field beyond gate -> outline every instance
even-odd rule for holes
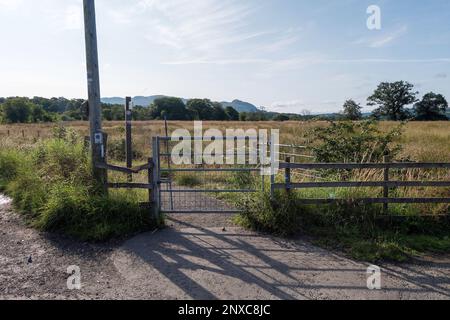
[[[175,145],[180,142],[167,137],[155,137],[153,141],[153,156],[155,160],[155,176],[159,197],[157,201],[162,213],[236,213],[240,212],[233,203],[236,194],[263,192],[265,183],[265,176],[261,175],[261,163],[251,164],[249,160],[250,155],[258,155],[258,150],[250,150],[246,144],[243,148],[236,143],[232,149],[226,150],[226,155],[235,157],[245,156],[245,164],[207,164],[203,158],[203,154],[196,154],[194,150],[183,164],[175,163],[172,155],[172,151]],[[195,143],[201,143],[202,147],[212,142],[202,138],[186,137],[179,140]],[[249,138],[239,137],[235,140],[242,140],[247,144]],[[195,161],[199,156],[201,161]],[[224,139],[215,139],[224,141]]]

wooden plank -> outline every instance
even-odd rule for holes
[[[137,174],[141,172],[142,171],[152,169],[152,164],[147,164],[134,168],[129,169],[129,168],[122,167],[109,164],[99,163],[97,163],[96,166],[98,168],[106,169],[108,170],[120,172],[130,174],[132,173]]]
[[[290,186],[293,189],[321,188],[337,188],[344,187],[342,188],[365,187],[386,187],[390,188],[405,187],[450,187],[450,181],[389,181],[385,182],[381,181],[372,182],[366,181],[364,182],[315,182],[295,183],[291,183]],[[279,183],[274,185],[274,189],[284,189],[287,187],[283,184]]]
[[[108,187],[110,188],[117,189],[152,189],[152,184],[136,183],[108,183]]]
[[[299,203],[307,205],[310,204],[327,204],[342,203],[351,202],[371,204],[382,204],[386,203],[401,204],[416,204],[437,203],[435,204],[442,203],[450,203],[450,198],[362,198],[358,199],[299,199]]]
[[[384,169],[387,167],[391,169],[406,169],[410,168],[427,169],[450,169],[450,163],[385,163],[387,164],[381,163],[327,163],[293,163],[289,164],[285,163],[280,163],[280,169],[284,169],[288,167],[292,169],[337,169],[341,170],[358,169]]]
[[[96,163],[96,167],[98,168],[110,170],[129,174],[130,173],[139,173],[135,171],[135,170],[113,165],[102,163]]]

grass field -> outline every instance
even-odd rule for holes
[[[446,219],[444,223],[438,218],[450,214],[450,205],[390,205],[390,214],[407,219],[399,225],[378,226],[375,218],[382,212],[380,205],[364,206],[304,206],[297,204],[296,199],[308,197],[323,198],[334,197],[348,199],[359,197],[376,197],[382,194],[382,188],[359,188],[353,189],[337,188],[332,189],[311,189],[293,192],[289,199],[280,193],[274,206],[264,194],[249,199],[239,194],[218,194],[223,200],[242,205],[247,214],[240,217],[238,222],[248,227],[288,235],[301,229],[304,233],[312,236],[318,244],[329,247],[337,247],[356,258],[374,261],[382,259],[404,260],[408,256],[425,252],[448,252],[450,248],[450,231]],[[412,122],[404,124],[402,136],[397,141],[402,147],[395,160],[422,162],[450,162],[450,122]],[[88,135],[88,124],[84,122],[70,122],[61,124],[0,125],[0,150],[22,150],[25,154],[53,138],[63,127],[69,128],[80,137]],[[328,126],[328,122],[203,122],[204,129],[214,128],[224,131],[228,129],[280,129],[280,143],[310,147],[315,145],[310,133],[315,128]],[[243,187],[261,180],[257,178],[238,176],[225,173],[221,175],[195,175],[185,174],[173,177],[175,183],[191,188],[226,189]],[[135,155],[135,165],[144,164],[152,154],[151,145],[152,137],[165,135],[164,123],[159,121],[133,122],[133,140]],[[124,166],[123,152],[124,122],[104,122],[104,129],[108,134],[109,162]],[[408,170],[394,173],[394,178],[407,181],[422,180],[450,181],[450,170]],[[399,188],[391,192],[398,197],[450,197],[449,188]],[[364,172],[353,172],[349,179],[368,181],[382,180],[382,171],[369,170]],[[121,199],[126,193],[138,203],[148,200],[147,191],[111,191],[112,196]],[[330,175],[318,173],[308,174],[293,172],[293,182],[312,181],[319,179],[333,179]],[[169,132],[180,128],[193,130],[193,122],[169,122]],[[113,220],[113,229],[99,226],[103,234],[123,233],[116,227],[123,223]],[[387,132],[400,124],[392,122],[379,122],[380,131]],[[110,182],[126,182],[126,175],[118,173],[109,173]],[[146,172],[134,177],[135,182],[147,182]],[[69,196],[71,191],[63,188],[67,195],[55,190],[59,200]],[[297,157],[295,161],[310,162],[314,159]],[[126,230],[139,230],[140,222],[131,226]],[[91,238],[97,239],[98,230],[93,230]],[[84,204],[91,206],[89,198],[82,198]],[[47,209],[63,214],[59,207]],[[301,153],[311,155],[312,150],[306,149]],[[123,211],[119,202],[113,208]],[[424,219],[425,215],[437,218],[432,220]],[[276,179],[283,180],[283,172]],[[41,176],[44,182],[49,179]],[[136,217],[142,214],[136,211]]]
[[[411,122],[405,125],[404,132],[400,142],[403,146],[402,157],[417,161],[450,161],[450,122]],[[307,145],[311,143],[305,136],[308,131],[317,126],[326,126],[327,122],[204,122],[204,128],[215,128],[223,130],[228,128],[257,129],[280,129],[282,143],[301,145]],[[39,140],[52,137],[52,130],[57,124],[25,124],[23,125],[0,125],[0,136],[2,145],[8,144],[19,145],[33,144]],[[159,135],[164,136],[164,123],[160,121],[150,121],[133,123],[133,138],[138,151],[146,158],[151,155],[151,138]],[[124,138],[124,122],[104,122],[104,129],[109,135],[109,142]],[[88,135],[88,122],[69,122],[61,124],[74,130],[84,136]],[[181,128],[193,129],[193,122],[177,122],[169,122],[169,131]],[[399,124],[394,122],[380,122],[381,129],[386,131]],[[8,138],[8,129],[11,133]]]

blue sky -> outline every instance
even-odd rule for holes
[[[307,110],[313,113],[339,111],[345,99],[352,98],[365,105],[366,99],[381,81],[407,80],[413,83],[421,94],[433,91],[441,93],[450,99],[450,0],[413,1],[409,0],[235,0],[96,0],[97,12],[102,96],[148,95],[161,94],[185,97],[207,97],[217,101],[239,99],[280,112],[300,112]],[[84,41],[81,0],[0,0],[0,37],[2,44],[0,51],[0,96],[47,96],[86,97]],[[366,11],[369,5],[378,5],[381,9],[381,30],[369,30],[365,24],[369,16]]]

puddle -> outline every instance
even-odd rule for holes
[[[0,205],[5,205],[10,203],[11,201],[11,199],[1,194],[0,195]]]

